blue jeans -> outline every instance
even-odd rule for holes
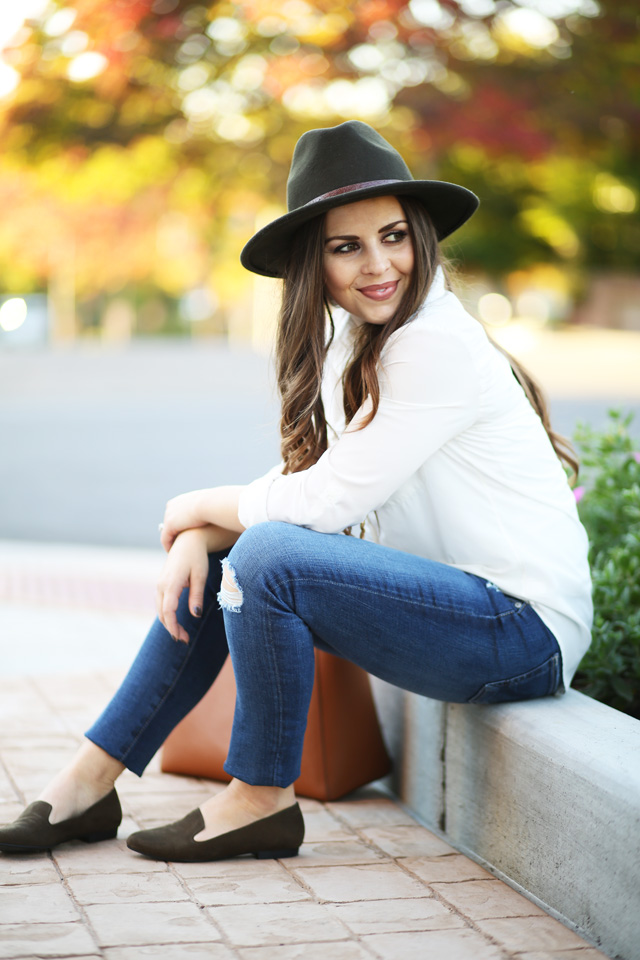
[[[238,690],[230,748],[225,768],[229,774],[251,784],[287,786],[298,777],[308,708],[314,679],[314,645],[355,662],[370,673],[400,687],[428,697],[453,702],[488,703],[544,697],[561,689],[561,656],[556,639],[529,604],[505,594],[490,582],[446,565],[347,536],[323,534],[288,524],[271,521],[248,529],[227,554],[211,555],[203,616],[197,620],[189,614],[187,591],[181,598],[177,617],[191,636],[188,646],[174,641],[159,621],[154,623],[122,686],[86,736],[139,775],[172,729],[206,693],[230,651]],[[223,559],[238,589],[219,593],[222,610],[216,602]]]

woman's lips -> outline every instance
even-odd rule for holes
[[[389,299],[395,294],[399,281],[397,280],[388,283],[372,285],[363,288],[359,288],[359,292],[368,298],[377,301],[383,301]]]

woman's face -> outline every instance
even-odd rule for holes
[[[414,264],[414,251],[403,209],[397,198],[393,196],[371,198],[330,209],[325,216],[324,277],[327,296],[359,320],[375,324],[385,324],[394,316],[408,288]]]

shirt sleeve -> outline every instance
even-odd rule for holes
[[[478,415],[479,378],[472,353],[462,336],[442,329],[412,329],[410,325],[395,334],[384,353],[383,372],[380,377],[381,393],[379,409],[372,422],[362,429],[356,429],[371,408],[368,400],[349,426],[313,466],[302,472],[283,476],[272,471],[246,487],[240,496],[239,517],[245,527],[267,520],[288,522],[321,532],[336,533],[363,520],[369,512],[379,508],[435,452],[474,422]]]

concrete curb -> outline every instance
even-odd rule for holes
[[[443,704],[396,691],[375,681],[376,699],[397,765],[393,786],[407,806],[428,824],[440,829],[452,844],[484,862],[563,918],[611,956],[624,960],[639,960],[640,920],[637,897],[640,878],[640,722],[572,690],[560,698],[492,706]]]

